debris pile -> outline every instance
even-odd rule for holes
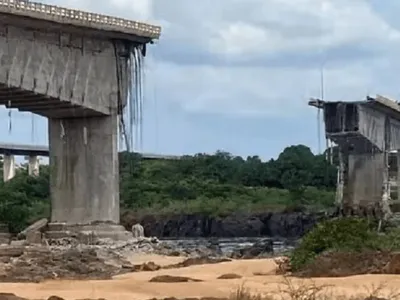
[[[0,266],[0,282],[39,282],[50,279],[109,279],[114,275],[123,273],[129,271],[124,268],[123,262],[120,267],[108,263],[99,257],[94,249],[72,249],[65,251],[58,251],[47,249],[43,247],[37,248],[28,247],[22,248],[9,247],[9,256],[6,255],[7,249],[2,246],[2,254]]]

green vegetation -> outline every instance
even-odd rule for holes
[[[290,255],[290,264],[293,271],[297,271],[307,267],[317,256],[328,251],[339,251],[353,253],[359,253],[366,250],[379,251],[396,251],[400,250],[400,233],[398,229],[389,228],[385,231],[378,233],[376,220],[369,220],[365,218],[350,217],[327,220],[318,224],[314,229],[304,236],[300,244]]]
[[[183,212],[224,214],[240,210],[281,209],[288,206],[302,206],[325,207],[333,204],[333,192],[336,181],[336,169],[328,164],[323,156],[314,156],[308,147],[300,145],[286,148],[277,159],[263,162],[256,156],[245,159],[233,156],[224,152],[218,152],[213,155],[202,155],[188,156],[176,161],[159,160],[155,161],[140,160],[139,156],[121,153],[121,201],[124,208],[144,211],[173,212]]]
[[[45,165],[41,170],[41,175],[37,178],[29,177],[26,170],[18,170],[16,177],[12,180],[6,183],[0,181],[0,222],[8,224],[11,232],[18,232],[31,222],[32,222],[41,217],[48,216],[50,212],[49,193],[49,168]]]
[[[120,153],[120,173],[121,205],[124,210],[133,210],[139,213],[198,213],[224,215],[237,211],[249,211],[295,209],[319,209],[332,206],[337,169],[326,162],[324,155],[314,155],[307,146],[299,145],[285,148],[277,159],[264,162],[256,156],[245,159],[220,151],[212,155],[199,154],[194,156],[186,156],[179,160],[143,160],[138,154]],[[0,183],[0,221],[8,223],[14,232],[33,220],[49,214],[49,171],[47,166],[42,166],[40,178],[28,177],[26,171],[20,171],[14,179],[6,183]]]

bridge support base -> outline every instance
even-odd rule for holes
[[[47,226],[49,230],[46,233],[46,238],[50,239],[71,238],[76,238],[80,243],[85,244],[94,244],[100,239],[107,239],[124,241],[128,240],[132,238],[132,233],[128,232],[123,226],[119,225],[103,223],[88,225],[70,225],[63,223],[51,223]]]
[[[15,177],[15,159],[13,155],[4,155],[3,160],[3,179],[5,183]]]
[[[107,116],[79,118],[49,119],[49,144],[51,176],[50,180],[51,202],[52,206],[51,217],[52,225],[49,234],[63,235],[59,231],[63,231],[66,237],[71,232],[81,232],[85,233],[89,231],[99,236],[119,239],[126,234],[119,224],[120,219],[119,196],[119,181],[117,137],[117,115]],[[114,230],[115,234],[111,234]]]

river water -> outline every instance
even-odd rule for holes
[[[274,253],[277,254],[285,252],[290,250],[294,248],[296,241],[291,240],[277,239],[272,239],[265,237],[261,238],[237,237],[235,238],[198,238],[176,239],[162,239],[162,241],[168,244],[188,249],[194,249],[199,247],[208,245],[211,243],[218,244],[223,253],[227,255],[231,254],[235,250],[244,248],[252,245],[257,242],[265,240],[273,240],[273,245]]]

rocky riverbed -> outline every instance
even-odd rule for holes
[[[237,259],[245,259],[270,257],[274,255],[274,242],[269,239],[262,239],[249,243],[239,243],[228,251],[220,246],[219,240],[161,241],[156,238],[136,238],[123,242],[117,242],[110,240],[98,240],[95,244],[89,245],[81,244],[73,238],[63,238],[65,239],[47,240],[47,245],[8,245],[0,246],[0,282],[39,282],[50,279],[109,279],[116,275],[131,272],[147,270],[157,270],[162,267],[150,262],[144,265],[137,264],[129,258],[136,254],[151,254],[174,257],[187,257],[182,265],[172,264],[164,268],[174,268],[192,265],[228,261],[232,258]]]
[[[248,214],[240,213],[232,214],[224,217],[206,216],[201,214],[173,215],[149,215],[139,216],[133,212],[128,212],[122,215],[121,221],[126,228],[130,228],[134,224],[139,223],[143,225],[146,236],[156,236],[162,238],[192,238],[227,237],[231,238],[236,237],[264,237],[266,236],[276,238],[299,238],[316,225],[320,221],[333,215],[333,212],[308,213],[304,212],[269,212]]]
[[[53,294],[67,299],[137,299],[144,300],[152,298],[161,299],[168,297],[175,297],[179,299],[191,299],[205,297],[242,300],[249,297],[230,298],[229,295],[245,282],[247,288],[254,292],[280,293],[289,286],[296,289],[306,286],[299,278],[280,276],[281,262],[285,263],[285,259],[270,258],[278,254],[280,249],[285,249],[286,243],[264,238],[256,239],[212,239],[160,240],[156,238],[134,238],[125,242],[116,242],[109,240],[98,240],[95,244],[85,245],[72,238],[67,239],[47,240],[45,245],[8,245],[0,246],[0,288],[2,292],[9,292],[18,295],[0,294],[0,300],[21,300],[18,296],[30,299],[46,299]],[[306,282],[312,292],[320,288],[312,284],[335,286],[332,291],[343,293],[341,299],[372,299],[366,296],[362,298],[352,297],[360,283],[379,285],[381,280],[385,283],[390,280],[390,285],[378,291],[389,291],[400,283],[398,275],[387,275],[400,273],[398,254],[361,253],[355,256],[350,253],[340,256],[336,252],[322,257],[309,269],[310,273],[298,275],[320,277],[378,273],[383,275],[373,277],[360,277],[360,280],[350,279],[321,278],[311,282]],[[50,300],[62,300],[55,296]],[[288,275],[288,270],[282,274]]]

